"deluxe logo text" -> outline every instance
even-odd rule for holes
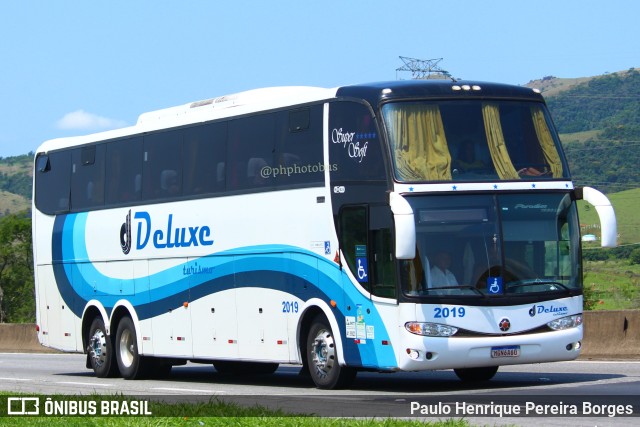
[[[154,229],[154,223],[150,214],[145,211],[135,212],[133,218],[133,225],[131,218],[131,212],[130,210],[120,230],[120,237],[123,253],[128,254],[133,245],[132,228],[136,228],[135,247],[136,250],[142,250],[151,242],[156,249],[183,248],[194,246],[209,246],[213,245],[214,241],[211,237],[211,231],[210,227],[206,225],[190,226],[176,226],[174,223],[174,218],[173,214],[169,214],[164,225]]]

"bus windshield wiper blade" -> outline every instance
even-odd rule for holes
[[[486,295],[484,294],[474,286],[464,285],[455,285],[457,286],[436,287],[427,289],[427,292],[443,290],[450,290],[465,289],[469,289],[480,296],[485,297]]]
[[[523,287],[540,285],[557,286],[562,289],[549,289],[552,290],[564,290],[568,291],[570,289],[565,285],[556,281],[550,280],[530,279],[532,280],[521,281],[511,284],[507,284],[506,289],[510,290]]]

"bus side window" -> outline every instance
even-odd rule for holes
[[[276,149],[273,167],[278,171],[275,181],[277,187],[306,186],[321,185],[324,181],[323,150],[323,133],[322,124],[323,105],[315,105],[308,107],[279,112],[276,135]]]
[[[177,197],[182,194],[182,184],[181,151],[183,130],[175,131],[164,131],[144,136],[144,156],[142,180],[142,196],[143,200],[150,200]]]
[[[100,144],[79,148],[72,151],[72,157],[71,209],[74,211],[85,210],[102,206],[104,202],[105,149],[105,144]]]
[[[136,137],[117,141],[107,144],[106,167],[106,204],[119,204],[136,202],[140,200],[143,155],[142,146],[142,138]]]
[[[396,298],[396,282],[395,265],[393,257],[393,241],[390,227],[380,229],[372,230],[372,239],[374,247],[374,277],[375,281],[373,287],[372,293],[377,296],[391,298]]]
[[[256,189],[272,187],[274,183],[274,178],[271,169],[275,148],[275,118],[274,113],[270,113],[231,120],[228,124],[229,140],[226,166],[226,185],[228,191]]]
[[[69,202],[71,171],[71,150],[67,150],[46,154],[41,154],[36,161],[36,190],[35,197],[36,207],[41,211],[48,214],[63,213],[69,211]]]
[[[361,205],[356,206],[346,206],[342,207],[339,214],[340,234],[340,248],[343,255],[351,272],[358,282],[367,290],[371,289],[370,273],[368,265],[369,264],[368,231],[368,211],[367,206]]]
[[[225,168],[227,128],[227,122],[221,122],[187,128],[184,132],[184,140],[182,149],[183,169],[183,191],[185,195],[192,195],[216,193],[225,191]]]

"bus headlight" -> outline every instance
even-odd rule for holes
[[[452,336],[458,332],[458,328],[452,326],[441,324],[434,323],[416,322],[407,322],[405,325],[406,330],[412,333],[417,335],[439,337],[447,337]]]
[[[557,319],[547,323],[548,327],[554,330],[563,330],[573,328],[578,326],[583,323],[583,318],[581,313],[577,315],[573,315]]]

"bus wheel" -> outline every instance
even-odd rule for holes
[[[123,317],[120,321],[118,325],[115,344],[115,352],[118,368],[123,378],[128,379],[137,379],[142,377],[143,373],[143,358],[139,355],[137,345],[137,338],[133,322],[130,317]]]
[[[489,381],[494,377],[500,367],[496,366],[494,367],[465,368],[463,369],[454,369],[455,374],[457,375],[460,380],[467,382],[476,382]]]
[[[90,365],[98,378],[105,378],[115,376],[116,372],[116,366],[113,362],[113,350],[111,340],[107,334],[104,323],[100,317],[96,317],[93,321],[89,330],[87,351]]]
[[[331,328],[324,316],[319,316],[314,319],[307,338],[307,360],[311,377],[318,388],[325,389],[332,389],[346,387],[354,380],[357,372],[354,368],[340,366],[337,358],[336,345]]]

